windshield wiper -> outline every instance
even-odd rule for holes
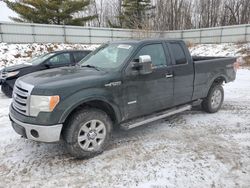
[[[99,71],[101,70],[97,67],[92,65],[81,65],[81,67],[84,67],[93,68],[98,71]]]

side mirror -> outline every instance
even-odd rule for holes
[[[53,65],[52,64],[50,61],[46,61],[44,65],[45,65],[45,67],[49,68]]]
[[[144,75],[152,73],[153,69],[152,68],[152,61],[150,56],[148,55],[141,55],[143,56],[139,56],[139,62],[137,62],[133,65],[133,69],[138,70],[140,74]]]

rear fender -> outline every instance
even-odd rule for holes
[[[223,82],[227,83],[229,80],[226,75],[220,74],[216,74],[218,75],[213,76],[213,78],[209,80],[211,81],[209,82],[205,91],[205,96],[207,96],[209,91],[213,84],[217,82],[217,83],[221,83],[219,82],[223,83]]]

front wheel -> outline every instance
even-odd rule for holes
[[[79,111],[72,115],[65,125],[66,126],[63,132],[63,136],[66,143],[66,146],[68,150],[73,156],[77,158],[92,157],[103,152],[107,145],[110,139],[112,130],[112,123],[108,115],[104,112],[98,109],[92,108],[87,108]]]
[[[220,109],[224,99],[224,91],[222,86],[220,85],[213,85],[210,89],[208,95],[202,102],[202,107],[206,112],[210,113],[214,113],[218,111]]]

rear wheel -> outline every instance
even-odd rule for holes
[[[8,97],[11,98],[12,96],[13,89],[8,85],[6,84],[2,84],[1,87],[2,92]]]
[[[79,111],[72,115],[65,125],[66,127],[63,132],[63,136],[66,143],[66,146],[68,150],[73,156],[77,158],[92,157],[103,152],[106,147],[107,146],[111,136],[112,127],[112,123],[110,119],[106,113],[98,109],[91,108],[87,108]]]
[[[218,111],[220,109],[224,99],[224,91],[222,86],[217,84],[218,85],[213,85],[210,89],[208,95],[202,102],[202,107],[206,112],[210,113],[214,113]]]

